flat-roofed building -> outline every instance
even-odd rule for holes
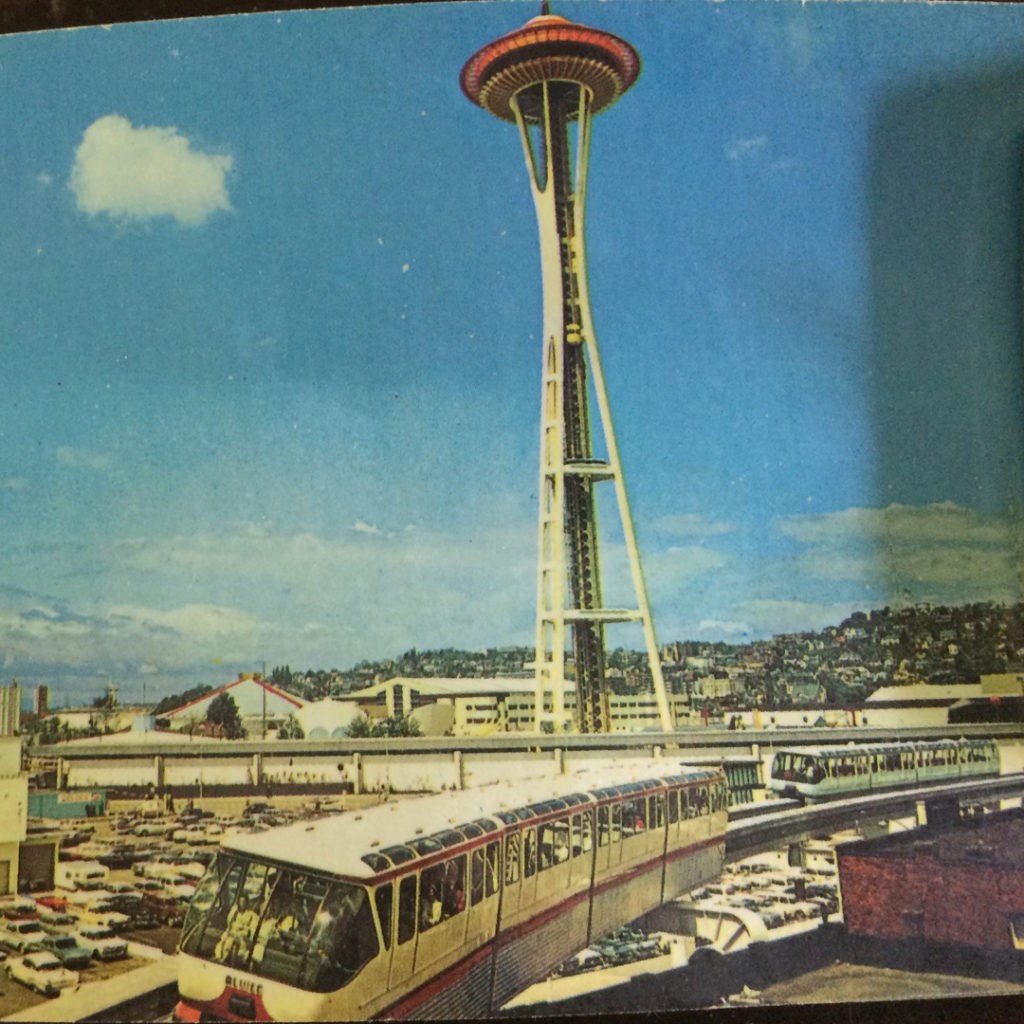
[[[21,702],[21,688],[18,683],[14,682],[7,686],[0,686],[0,737],[15,736],[20,732]]]
[[[0,740],[0,894],[16,891],[19,862],[19,845],[25,841],[27,833],[28,777],[21,769],[21,739],[13,736],[2,736]]]
[[[480,736],[500,732],[531,732],[535,726],[535,689],[533,676],[516,677],[446,678],[396,677],[348,694],[347,699],[355,702],[372,718],[400,715],[410,716],[419,722],[426,735],[448,732],[455,736]],[[612,730],[617,732],[658,731],[661,727],[657,701],[652,693],[618,695],[611,693],[609,700]],[[689,702],[684,696],[670,695],[668,700],[676,725],[685,724],[689,713]],[[572,722],[576,695],[570,690],[566,695],[566,716]]]
[[[1018,809],[911,831],[839,845],[836,850],[844,919],[850,934],[895,941],[912,941],[945,946],[965,946],[998,951],[1024,947],[1024,816]]]

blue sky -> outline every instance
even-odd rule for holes
[[[491,2],[254,15],[0,37],[0,151],[3,404],[0,408],[0,654],[4,676],[52,684],[58,700],[90,699],[112,678],[130,700],[277,664],[331,668],[420,648],[532,642],[541,309],[536,229],[517,132],[466,101],[457,74],[473,50],[534,16],[537,4]],[[746,639],[835,623],[852,610],[913,601],[1019,600],[1021,593],[1020,141],[1024,132],[1024,10],[1018,5],[616,1],[555,4],[556,13],[621,34],[640,50],[644,70],[632,91],[595,121],[586,225],[593,308],[659,639]],[[609,604],[624,579],[621,538],[605,514]]]

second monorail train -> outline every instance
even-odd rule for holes
[[[1000,774],[999,748],[992,739],[948,740],[780,749],[774,754],[769,775],[769,788],[782,796],[797,797],[810,802],[832,799],[893,787],[944,782],[961,778],[982,777]]]

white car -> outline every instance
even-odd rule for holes
[[[109,928],[98,925],[86,925],[77,930],[76,937],[79,944],[89,950],[94,959],[106,961],[127,957],[127,942],[119,937]]]
[[[35,901],[29,897],[17,895],[12,895],[0,898],[0,915],[8,919],[18,919],[23,918],[35,911]]]
[[[74,908],[81,908],[96,904],[102,900],[109,899],[112,894],[110,890],[105,889],[87,890],[76,890],[68,893],[66,898],[69,910],[75,912]]]
[[[65,968],[56,956],[48,952],[35,952],[11,961],[8,965],[8,972],[13,979],[44,995],[56,995],[62,989],[76,986],[79,981],[79,973]]]
[[[111,929],[116,932],[125,930],[131,923],[130,916],[113,908],[107,904],[101,902],[96,904],[90,904],[81,911],[80,920],[81,924],[95,925]]]
[[[10,920],[0,931],[0,942],[12,949],[21,952],[26,952],[47,935],[37,919]]]

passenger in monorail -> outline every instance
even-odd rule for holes
[[[235,905],[228,914],[227,926],[220,939],[214,952],[215,959],[225,962],[245,955],[252,940],[255,936],[259,917],[249,904],[248,898],[244,894],[239,896]]]

